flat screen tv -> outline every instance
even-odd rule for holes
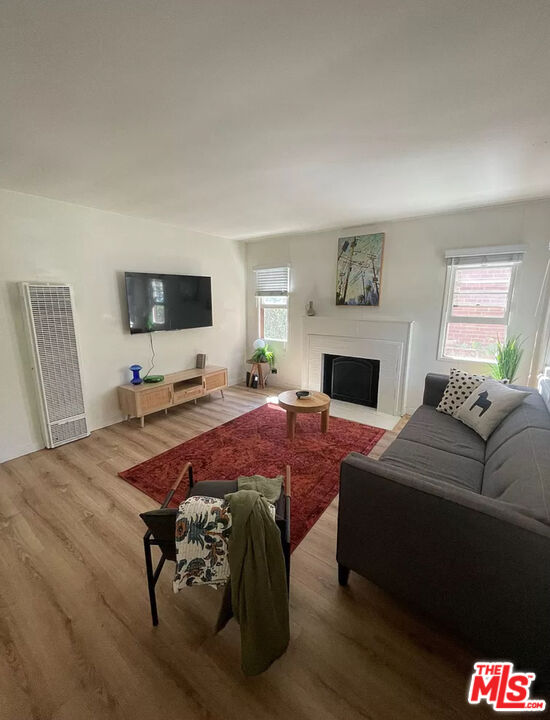
[[[125,272],[125,278],[130,332],[134,334],[165,330],[175,330],[211,326],[212,320],[211,277],[202,276],[175,275]]]

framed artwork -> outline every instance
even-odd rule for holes
[[[336,304],[350,306],[379,306],[384,241],[385,233],[370,234],[339,238],[338,245]]]

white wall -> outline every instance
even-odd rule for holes
[[[436,360],[445,278],[444,249],[490,245],[527,244],[528,251],[518,273],[511,318],[511,332],[521,332],[526,340],[519,381],[527,381],[530,357],[539,319],[534,316],[539,292],[549,256],[548,245],[550,238],[550,200],[500,206],[332,231],[261,239],[247,244],[247,334],[249,347],[257,333],[257,314],[254,295],[254,266],[287,263],[291,264],[291,283],[289,340],[286,347],[276,344],[278,375],[271,380],[279,384],[299,387],[301,380],[302,352],[302,321],[307,300],[313,300],[318,315],[355,319],[394,319],[414,321],[406,409],[410,412],[420,405],[426,371],[447,372],[453,364],[481,372],[488,368],[483,364],[459,361],[455,363]],[[380,303],[379,308],[336,307],[335,299],[337,239],[341,236],[371,232],[386,232]]]
[[[242,379],[244,370],[245,308],[245,263],[242,243],[212,237],[161,224],[17,193],[0,191],[0,335],[2,345],[0,356],[0,461],[43,447],[38,420],[36,396],[32,378],[18,286],[19,281],[60,281],[72,283],[74,290],[89,427],[95,429],[121,420],[115,387],[129,379],[128,366],[135,362],[149,368],[150,352],[148,335],[130,335],[127,324],[123,277],[124,270],[212,275],[214,327],[155,333],[156,360],[155,371],[162,374],[194,366],[196,352],[207,352],[209,363],[228,366],[230,383]]]

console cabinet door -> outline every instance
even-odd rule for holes
[[[223,388],[227,386],[227,373],[224,369],[220,371],[216,372],[205,376],[204,380],[205,382],[205,391],[210,392],[216,389]]]
[[[155,388],[137,393],[137,410],[136,414],[140,416],[160,410],[172,404],[172,388],[169,384],[158,388]]]

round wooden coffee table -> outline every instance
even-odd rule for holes
[[[287,391],[282,393],[278,397],[279,405],[286,410],[287,418],[287,435],[290,440],[294,439],[296,426],[296,416],[300,413],[321,413],[321,430],[324,434],[328,431],[329,423],[330,397],[324,393],[312,391],[307,397],[300,399],[296,396],[296,391]]]

